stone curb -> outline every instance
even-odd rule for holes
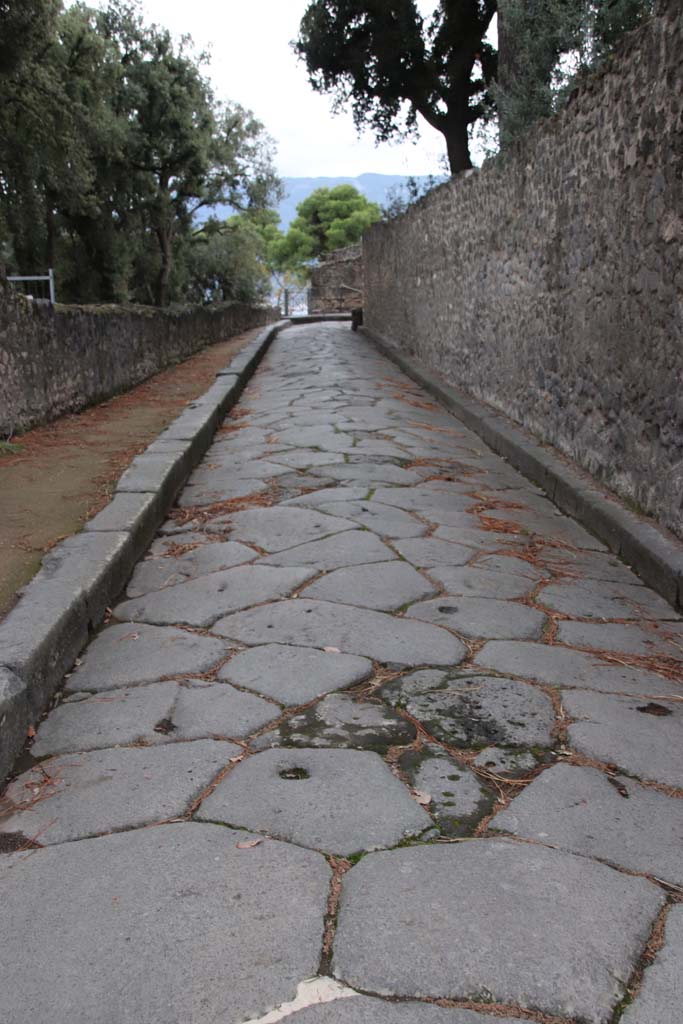
[[[683,610],[683,545],[673,534],[625,508],[616,496],[609,495],[553,451],[532,440],[503,414],[496,412],[474,398],[443,382],[416,361],[402,353],[386,339],[367,328],[360,327],[362,334],[474,432],[493,450],[543,490],[560,509],[578,520],[634,569],[639,576],[677,610]]]
[[[350,322],[352,319],[351,311],[347,313],[294,314],[288,318],[293,325],[299,325],[323,322]]]
[[[25,587],[17,604],[0,624],[0,787],[24,744],[28,728],[47,707],[64,674],[70,670],[92,631],[102,622],[107,609],[120,592],[193,468],[200,462],[224,416],[235,403],[277,334],[291,323],[283,319],[264,328],[216,377],[216,382],[173,421],[121,475],[111,502],[84,526],[83,530],[52,548],[44,558],[37,574]]]

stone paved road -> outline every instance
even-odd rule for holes
[[[521,1021],[611,1024],[680,1024],[683,1010],[683,836],[683,622],[606,549],[344,325],[292,327],[280,336],[129,583],[128,592],[67,680],[60,704],[40,726],[27,770],[12,782],[2,803],[0,877],[0,1017],[4,1024],[234,1024],[290,1019],[295,1024],[487,1024]]]

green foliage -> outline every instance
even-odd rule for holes
[[[652,14],[654,9],[654,0],[600,0],[589,5],[589,25],[592,21],[591,34],[594,40],[594,52],[592,58],[595,62],[610,54],[623,34],[636,28]]]
[[[0,77],[5,78],[18,70],[22,64],[32,64],[49,43],[57,14],[60,8],[59,0],[0,0]]]
[[[445,178],[438,178],[433,175],[429,175],[422,181],[410,175],[401,185],[394,186],[387,194],[387,203],[382,209],[382,216],[384,220],[391,220],[403,214],[421,198],[440,184],[444,182]]]
[[[378,205],[369,201],[353,185],[339,185],[331,189],[325,188],[317,189],[297,206],[297,216],[284,237],[273,246],[274,264],[282,270],[289,270],[301,275],[313,261],[324,253],[359,242],[365,229],[381,218],[381,211]]]
[[[371,0],[314,0],[304,13],[295,50],[305,62],[313,89],[333,96],[336,109],[350,104],[357,127],[369,125],[379,141],[414,132],[418,113],[445,137],[451,173],[470,167],[468,128],[484,115],[491,102],[489,87],[496,73],[496,53],[484,39],[497,5],[495,0],[441,0],[430,22],[425,23],[414,0],[389,0],[381,3]]]
[[[612,53],[624,32],[632,30],[653,12],[653,0],[499,0],[499,78],[493,89],[500,120],[500,141],[503,148],[526,131],[534,122],[555,112],[560,108],[579,77],[595,68]]]
[[[501,146],[505,147],[535,121],[560,108],[578,75],[599,65],[613,50],[623,33],[637,26],[652,10],[654,0],[440,0],[433,16],[425,22],[414,0],[311,0],[303,17],[295,50],[304,61],[314,90],[332,95],[335,110],[350,105],[357,127],[370,126],[379,141],[415,132],[418,113],[445,137],[451,174],[471,166],[469,147],[472,136],[484,138],[490,150],[491,123],[499,113]],[[498,13],[498,53],[484,39],[494,13]]]
[[[203,73],[204,56],[193,53],[189,38],[176,43],[165,29],[145,24],[136,5],[116,0],[100,11],[78,3],[64,10],[49,0],[0,0],[0,26],[13,29],[0,45],[0,85],[4,99],[0,112],[0,238],[8,265],[25,274],[47,266],[55,266],[60,298],[66,301],[137,301],[162,305],[204,293],[201,283],[211,278],[206,264],[209,247],[222,283],[208,292],[217,296],[250,291],[244,280],[231,286],[227,280],[228,250],[248,249],[246,238],[234,227],[210,235],[195,232],[196,211],[222,204],[255,213],[278,198],[280,186],[272,165],[272,142],[252,114],[238,105],[218,103]],[[43,13],[41,32],[32,29],[31,44],[20,56],[23,8]],[[260,293],[261,266],[250,293]],[[230,248],[226,239],[239,236]]]
[[[270,291],[271,281],[268,227],[248,212],[231,217],[223,222],[210,218],[192,241],[183,264],[187,267],[188,283],[185,289],[186,299],[197,304],[219,301],[255,302],[264,300]],[[277,220],[277,212],[263,211],[272,214]]]

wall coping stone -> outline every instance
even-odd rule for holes
[[[668,530],[626,508],[617,497],[603,489],[588,475],[555,450],[532,439],[505,415],[488,407],[478,400],[443,382],[416,360],[405,355],[388,339],[365,327],[360,327],[364,336],[483,440],[493,450],[545,492],[558,508],[575,518],[619,556],[654,590],[679,611],[683,610],[683,544]]]
[[[216,382],[169,426],[121,475],[111,502],[84,526],[83,530],[52,548],[43,560],[41,569],[22,591],[18,602],[0,624],[0,787],[23,747],[29,726],[47,709],[56,689],[115,600],[188,477],[203,456],[225,414],[232,408],[277,334],[291,323],[282,319],[262,330],[217,376]]]

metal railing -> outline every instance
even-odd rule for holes
[[[48,282],[49,301],[51,305],[55,305],[55,293],[54,272],[51,267],[45,275],[8,275],[7,280],[12,283],[23,282]],[[33,295],[25,293],[27,297],[35,300],[37,297]]]

